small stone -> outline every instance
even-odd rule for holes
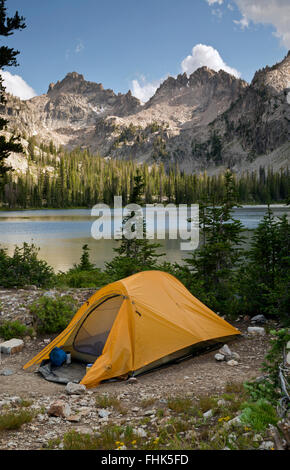
[[[219,353],[225,356],[231,356],[231,354],[232,354],[230,349],[226,343],[219,351]]]
[[[262,327],[248,327],[248,333],[252,335],[263,335],[264,337],[265,333],[265,329]]]
[[[66,416],[66,420],[70,422],[77,423],[79,423],[81,419],[81,415],[71,415],[67,417]]]
[[[231,358],[234,360],[238,360],[236,361],[240,360],[240,355],[238,353],[234,352],[232,352]]]
[[[138,379],[134,377],[130,377],[127,381],[128,384],[134,384],[138,383]]]
[[[48,414],[49,416],[66,418],[71,415],[71,410],[69,405],[63,401],[59,400],[52,403],[48,411]]]
[[[134,429],[134,432],[136,436],[143,438],[147,437],[147,433],[144,429],[140,428],[136,428],[138,429]]]
[[[8,369],[4,369],[0,371],[0,375],[5,376],[9,376],[14,374],[14,372],[12,370]]]
[[[13,338],[13,339],[4,342],[0,344],[0,352],[2,352],[4,354],[10,355],[18,353],[22,351],[24,346],[24,341],[20,339]]]
[[[218,353],[214,356],[216,360],[216,361],[220,362],[225,360],[225,356],[222,354]]]
[[[204,413],[203,412],[203,417],[206,419],[211,418],[213,416],[213,412],[214,411],[210,410],[208,411]]]
[[[233,367],[236,366],[240,365],[239,364],[238,362],[234,360],[231,360],[227,362],[227,364]]]
[[[111,412],[105,409],[102,409],[98,410],[98,413],[99,417],[105,419],[103,418],[108,418],[111,413]]]
[[[275,448],[275,446],[273,442],[271,441],[265,441],[259,446],[259,450],[271,450]]]
[[[231,427],[232,426],[240,426],[242,424],[241,420],[239,416],[236,416],[236,417],[229,421],[224,423],[224,427],[227,429]]]
[[[258,323],[262,324],[266,323],[267,320],[266,320],[265,316],[261,314],[262,315],[257,315],[251,318],[251,323]]]
[[[84,385],[71,382],[69,382],[66,386],[65,390],[68,395],[80,395],[85,393],[86,392],[86,388]]]

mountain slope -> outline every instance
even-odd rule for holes
[[[290,80],[290,53],[282,62],[257,72],[251,84],[236,78],[223,71],[215,72],[205,67],[200,68],[187,78],[186,74],[170,77],[162,83],[152,98],[144,106],[130,93],[117,95],[111,90],[105,90],[101,84],[86,81],[83,76],[72,71],[62,81],[50,85],[47,93],[24,102],[9,95],[6,105],[1,108],[1,113],[9,119],[10,130],[16,130],[29,136],[36,135],[40,141],[53,141],[70,149],[79,146],[112,158],[134,158],[140,162],[163,162],[166,166],[177,164],[187,171],[207,169],[211,173],[228,166],[238,171],[247,168],[270,164],[277,168],[284,166],[289,162],[289,107],[286,96]]]

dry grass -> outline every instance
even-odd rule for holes
[[[121,414],[126,414],[127,410],[118,398],[114,396],[102,395],[96,397],[96,404],[97,408],[105,408],[103,409],[109,408],[113,408],[118,412]]]
[[[152,397],[151,398],[147,398],[142,400],[140,404],[141,407],[143,408],[147,408],[154,405],[156,402],[156,398]]]
[[[216,407],[216,399],[212,398],[214,397],[206,396],[200,396],[199,399],[198,406],[201,412],[204,413]]]
[[[16,430],[20,429],[23,424],[31,422],[34,416],[33,413],[32,413],[27,410],[22,410],[19,412],[9,412],[2,415],[0,415],[0,431]]]

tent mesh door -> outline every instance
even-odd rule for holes
[[[90,355],[96,358],[101,355],[107,339],[116,317],[119,311],[123,301],[123,296],[117,295],[106,300],[94,309],[83,322],[74,340],[74,349],[79,352]]]

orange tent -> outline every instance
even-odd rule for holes
[[[49,358],[50,351],[55,347],[62,347],[66,352],[70,352],[73,358],[94,364],[80,382],[89,388],[97,386],[101,381],[131,373],[137,374],[182,356],[190,354],[198,347],[212,343],[222,342],[241,333],[213,312],[192,295],[177,279],[168,273],[157,271],[145,271],[110,284],[96,292],[78,311],[66,329],[23,368],[27,368]]]

